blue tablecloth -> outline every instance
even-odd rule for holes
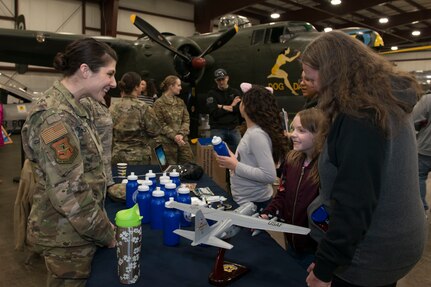
[[[130,286],[149,286],[153,287],[180,286],[195,287],[209,286],[208,277],[213,268],[218,249],[214,247],[202,246],[192,247],[189,240],[182,238],[179,246],[175,247],[163,246],[162,231],[151,230],[149,225],[143,225],[141,263],[141,276],[138,282]],[[250,230],[244,229],[228,242],[234,245],[233,249],[226,251],[224,260],[244,265],[249,268],[249,272],[228,286],[243,286],[247,287],[260,286],[268,286],[301,287],[305,286],[306,271],[302,268],[265,232],[252,238]],[[88,281],[87,286],[124,286],[119,282],[117,274],[117,263],[115,249],[100,248],[94,257],[91,276]],[[227,194],[213,182],[208,176],[204,175],[197,183],[199,187],[210,187],[216,195]],[[119,210],[125,208],[125,203],[115,202],[108,198],[106,202],[106,208],[110,219],[114,222],[115,213]],[[134,171],[137,175],[146,173],[149,168],[139,167],[129,167],[127,172]],[[153,171],[157,171],[157,167],[152,167]]]

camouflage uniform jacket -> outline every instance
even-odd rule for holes
[[[114,233],[109,220],[103,207],[105,196],[106,180],[102,158],[102,148],[94,127],[86,110],[83,106],[76,102],[71,93],[59,82],[55,82],[52,88],[48,89],[42,97],[36,101],[22,129],[22,139],[24,151],[31,162],[36,181],[36,189],[34,193],[33,202],[28,221],[27,234],[27,243],[59,247],[78,246],[93,243],[100,245],[106,245],[114,240]]]
[[[156,100],[153,107],[158,119],[159,119],[162,129],[160,133],[166,137],[165,143],[175,143],[174,141],[175,135],[179,134],[183,135],[185,141],[187,141],[187,137],[190,131],[190,119],[188,111],[186,106],[183,100],[176,96],[170,97],[163,94],[160,98]]]
[[[107,180],[107,185],[110,186],[114,184],[112,176],[111,159],[112,151],[113,129],[113,121],[111,115],[107,106],[105,102],[99,102],[90,97],[87,97],[80,100],[80,103],[86,107],[88,111],[91,120],[95,126],[102,145],[103,151],[102,158],[103,156],[103,162],[105,166],[105,172]]]
[[[112,158],[114,162],[122,161],[149,164],[149,162],[144,162],[152,155],[151,146],[153,145],[154,139],[160,132],[160,126],[152,108],[145,103],[132,96],[126,96],[123,97],[118,101],[111,105],[110,110],[113,121],[113,136],[114,138]]]

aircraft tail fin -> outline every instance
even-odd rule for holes
[[[194,241],[197,242],[198,242],[207,235],[210,231],[210,227],[208,223],[201,210],[198,210],[195,215],[195,236]]]

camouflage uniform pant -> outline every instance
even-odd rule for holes
[[[189,142],[187,141],[186,140],[186,144],[182,146],[179,146],[175,143],[169,144],[163,143],[163,147],[165,151],[168,163],[171,164],[183,164],[189,162],[194,162],[194,156]]]
[[[31,247],[31,250],[40,254],[44,257],[46,267],[48,272],[47,283],[47,287],[85,287],[87,279],[90,275],[91,269],[91,263],[95,252],[97,248],[94,244],[89,244],[84,246],[68,247],[62,248],[37,245]]]

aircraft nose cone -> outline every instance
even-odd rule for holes
[[[204,58],[200,57],[197,57],[192,59],[192,64],[193,68],[197,69],[201,69],[205,67],[206,63],[206,60]]]

